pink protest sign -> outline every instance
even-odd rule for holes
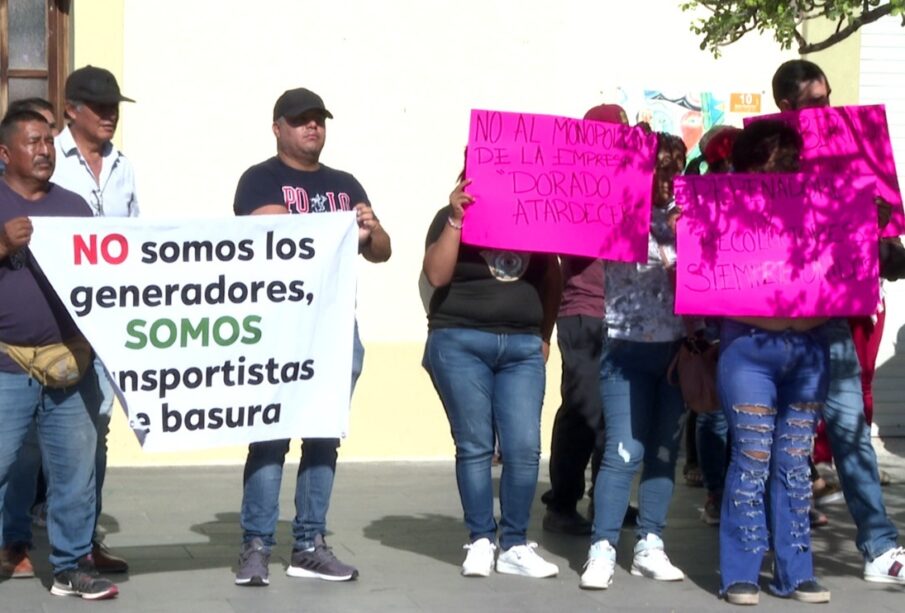
[[[878,238],[874,179],[864,177],[849,183],[831,175],[774,174],[727,175],[684,176],[676,179],[676,197],[682,212],[677,229],[677,281],[676,312],[682,314],[736,316],[792,317],[870,315],[875,312],[879,301]]]
[[[881,232],[881,236],[896,236],[905,233],[905,216],[884,105],[812,108],[769,115],[745,118],[745,124],[765,119],[778,119],[796,128],[802,136],[804,145],[801,158],[801,172],[822,174],[833,174],[845,178],[862,175],[876,178],[876,194],[894,205],[890,222]]]
[[[462,241],[469,244],[507,250],[568,254],[622,261],[646,261],[656,137],[641,130],[622,125],[552,116],[472,110],[465,175],[473,181],[468,189],[476,201],[465,211]]]

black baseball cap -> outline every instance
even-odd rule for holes
[[[308,111],[315,110],[321,111],[325,117],[333,119],[333,115],[325,108],[322,98],[315,93],[305,88],[296,88],[284,92],[277,100],[274,107],[273,120],[276,121],[281,117],[296,117]]]
[[[83,102],[93,102],[107,104],[115,104],[121,102],[135,102],[134,100],[122,95],[114,75],[105,69],[88,65],[72,72],[68,77],[65,84],[65,96],[67,100]]]

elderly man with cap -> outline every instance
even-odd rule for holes
[[[72,72],[67,79],[65,87],[67,125],[55,140],[58,160],[53,181],[83,196],[97,216],[136,217],[139,213],[132,163],[111,143],[119,120],[119,103],[135,101],[122,95],[115,77],[107,70],[89,65]]]
[[[541,496],[547,507],[542,526],[546,531],[578,535],[591,534],[591,523],[577,512],[577,504],[585,493],[585,470],[590,459],[592,471],[591,484],[599,471],[604,444],[604,429],[600,390],[600,366],[604,337],[604,269],[602,260],[573,256],[561,256],[563,283],[563,292],[556,323],[558,344],[562,358],[561,405],[556,414],[553,427],[549,468],[551,488]],[[602,104],[587,110],[584,120],[629,124],[625,111],[617,104]]]
[[[133,168],[130,162],[112,143],[119,119],[119,102],[135,102],[122,94],[114,75],[105,69],[89,65],[71,72],[65,84],[65,116],[68,123],[55,140],[57,164],[52,180],[63,187],[79,194],[87,201],[95,216],[136,217],[139,213]],[[104,365],[96,358],[95,363],[102,400],[97,422],[98,431],[96,464],[97,510],[100,515],[107,456],[106,440],[113,407],[114,392]],[[125,572],[129,569],[125,560],[115,556],[96,537],[92,554],[98,570],[104,572]]]
[[[236,215],[329,213],[335,211],[356,211],[359,228],[359,252],[370,262],[385,262],[391,255],[390,239],[375,216],[363,187],[351,174],[330,168],[318,161],[326,139],[326,119],[333,117],[317,94],[303,88],[284,91],[274,106],[272,129],[276,139],[277,155],[248,169],[239,180],[234,201]],[[337,559],[325,542],[326,518],[334,479],[339,439],[308,438],[302,440],[302,456],[297,475],[295,496],[296,514],[292,525],[294,544],[287,574],[292,577],[318,578],[331,581],[344,581],[356,578],[359,571]],[[243,542],[234,583],[246,586],[269,585],[268,565],[279,513],[278,506],[283,464],[290,440],[276,440],[250,444],[244,472],[244,488],[240,519],[243,532]],[[360,342],[356,323],[354,335],[352,378],[353,389],[362,368],[364,349]]]

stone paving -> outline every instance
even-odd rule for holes
[[[95,609],[109,611],[218,613],[288,611],[403,611],[439,613],[466,611],[726,611],[732,607],[717,599],[717,529],[704,525],[699,518],[704,492],[678,482],[665,537],[669,556],[688,576],[682,583],[659,583],[628,574],[634,537],[626,529],[618,546],[618,569],[612,588],[594,593],[577,588],[588,545],[587,539],[546,533],[540,529],[544,509],[538,498],[547,485],[546,465],[542,469],[529,537],[540,542],[540,553],[560,566],[559,577],[543,580],[497,575],[484,579],[465,579],[459,575],[465,539],[452,462],[340,463],[330,516],[328,541],[341,559],[358,567],[362,576],[349,584],[290,578],[283,573],[291,550],[290,527],[295,465],[287,465],[282,492],[278,541],[271,563],[271,585],[266,588],[235,587],[232,572],[240,540],[238,521],[242,468],[238,466],[153,468],[149,469],[110,468],[105,492],[105,513],[101,521],[109,547],[129,560],[132,572],[116,579],[122,593],[115,601],[93,602],[49,595],[51,579],[45,533],[38,531],[34,557],[38,579],[0,580],[0,612],[31,613]],[[823,610],[905,611],[905,587],[870,584],[861,580],[862,561],[853,544],[854,530],[843,503],[827,508],[831,524],[814,532],[815,557],[819,576],[832,591],[832,602]],[[889,513],[899,526],[905,525],[905,439],[892,439],[881,452],[881,466],[892,474],[895,483],[884,489]],[[771,611],[796,611],[808,606],[762,594],[760,608]]]

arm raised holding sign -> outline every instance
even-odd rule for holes
[[[428,246],[424,255],[423,269],[428,280],[432,287],[441,287],[450,283],[458,256],[462,225],[464,219],[465,207],[473,202],[473,197],[464,190],[472,182],[462,176],[449,197],[449,206],[450,210],[444,227],[437,241]]]

